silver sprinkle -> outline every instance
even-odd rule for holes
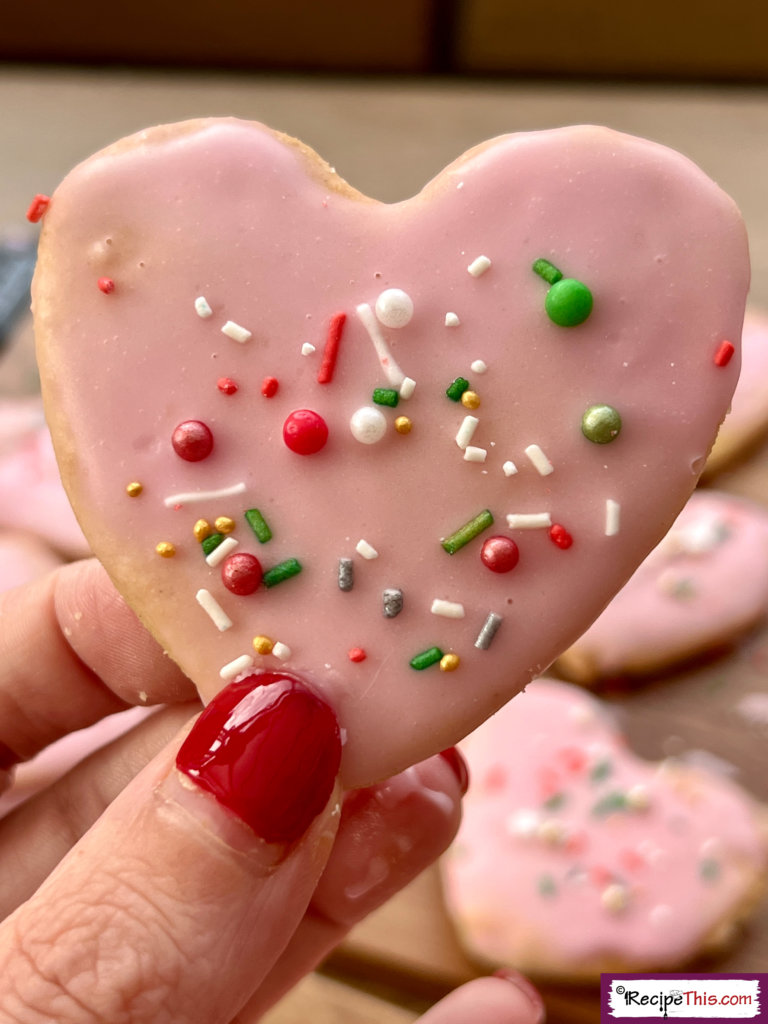
[[[340,590],[347,592],[352,590],[354,585],[354,566],[352,558],[340,558],[338,568],[338,585]]]
[[[390,618],[396,617],[403,610],[403,595],[402,590],[393,588],[388,588],[383,591],[383,609],[385,617]]]
[[[502,616],[490,611],[483,626],[478,635],[474,645],[477,649],[486,650],[490,647],[492,641],[502,622]]]

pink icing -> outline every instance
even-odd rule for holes
[[[541,678],[462,743],[472,779],[458,836],[443,866],[447,901],[470,951],[484,959],[563,974],[599,971],[599,964],[623,964],[625,969],[670,968],[690,957],[721,924],[728,921],[768,865],[768,837],[758,824],[756,804],[729,779],[667,763],[653,764],[633,756],[605,707],[580,689]]]
[[[505,137],[463,156],[410,201],[389,206],[360,197],[305,152],[256,124],[213,121],[153,130],[85,162],[60,185],[46,214],[34,298],[44,389],[69,487],[86,534],[127,597],[207,699],[221,686],[223,665],[280,665],[277,654],[254,653],[252,637],[267,636],[290,668],[306,675],[333,703],[345,733],[344,780],[363,785],[449,745],[503,703],[580,634],[668,527],[692,489],[738,376],[739,357],[719,369],[712,360],[722,338],[738,339],[748,274],[744,228],[732,202],[684,158],[652,144],[592,127]],[[217,567],[207,567],[191,530],[196,519],[235,518],[238,549],[256,555],[266,570],[295,557],[303,570],[279,585],[242,598],[227,593]],[[559,328],[544,313],[547,283],[530,269],[543,256],[592,289],[595,310],[579,327]],[[350,418],[380,388],[399,386],[398,368],[417,385],[396,409],[376,405],[385,421],[384,436],[369,445],[351,435]],[[289,413],[307,407],[327,422],[330,438],[317,454],[297,455],[282,440]],[[215,437],[212,454],[197,464],[176,457],[169,438],[186,419],[206,422]],[[587,442],[579,427],[585,408],[602,402],[619,409],[625,425],[614,444]],[[520,548],[519,565],[510,573],[491,573],[479,559],[482,540],[494,534],[512,535]],[[401,288],[413,300],[413,318],[403,327],[384,326],[373,311],[381,292]],[[510,529],[507,514],[546,512],[574,538],[568,549],[552,542],[546,529]],[[487,508],[493,512],[493,528],[450,556],[440,542]],[[347,313],[331,380],[318,384],[330,323]],[[460,658],[454,671],[413,670],[410,658],[434,647]],[[482,404],[471,410],[445,397],[446,388],[458,375],[467,378]],[[171,495],[243,485],[242,493],[215,500],[163,504]],[[265,514],[274,538],[260,545],[242,518],[253,506]],[[233,626],[221,631],[194,598],[205,587]],[[474,644],[490,612],[502,617],[502,625],[485,651]],[[382,592],[389,587],[404,595],[400,615],[383,615]],[[354,588],[342,591],[336,582],[339,558],[354,562]],[[479,420],[465,455],[455,438],[467,414]],[[605,536],[606,501],[621,507],[619,532]],[[525,449],[537,444],[554,470],[543,476]],[[482,255],[492,262],[479,277],[467,270]],[[268,376],[280,383],[267,399],[260,389]],[[432,613],[434,599],[450,604],[451,615]],[[218,389],[222,376],[238,385],[231,395]],[[125,495],[132,480],[144,487],[138,498]],[[204,297],[213,315],[199,316],[197,298]],[[115,282],[109,295],[97,287],[104,276]],[[395,430],[397,416],[407,416],[412,429]]]

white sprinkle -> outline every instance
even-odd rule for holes
[[[468,445],[464,451],[464,460],[471,462],[484,463],[487,456],[487,450],[484,448]]]
[[[237,342],[243,343],[249,340],[253,336],[250,331],[234,322],[230,320],[223,325],[220,331]]]
[[[613,536],[619,533],[620,526],[620,503],[612,499],[607,499],[605,509],[605,536]]]
[[[657,904],[651,910],[648,915],[649,921],[653,927],[667,927],[670,923],[673,917],[673,912],[671,907],[666,904]]]
[[[371,406],[364,406],[355,411],[350,419],[350,429],[354,438],[364,444],[373,444],[379,441],[384,437],[387,427],[387,419],[380,410]]]
[[[391,353],[388,345],[379,328],[378,323],[371,308],[366,302],[356,307],[356,313],[368,333],[388,382],[393,388],[398,388],[403,384],[405,376]]]
[[[462,181],[461,181],[457,183],[456,188],[457,190],[461,190],[464,186],[464,182]]]
[[[463,618],[465,615],[465,610],[463,604],[440,599],[433,599],[431,607],[432,614],[455,619]]]
[[[535,444],[531,444],[525,448],[525,453],[537,471],[542,476],[546,476],[551,474],[555,469],[539,445]]]
[[[414,305],[410,296],[403,289],[391,288],[380,293],[375,304],[375,315],[383,325],[389,328],[398,329],[407,325],[413,317]]]
[[[614,913],[619,913],[627,908],[629,901],[629,890],[624,886],[618,883],[614,883],[605,887],[600,896],[600,901],[603,907],[607,910]]]
[[[200,296],[195,299],[194,307],[197,314],[202,318],[209,318],[212,314],[212,309],[204,296]]]
[[[401,399],[406,400],[412,397],[416,386],[416,381],[411,378],[406,376],[401,383],[399,390],[399,395]]]
[[[506,518],[508,526],[512,529],[534,529],[551,527],[552,523],[550,513],[546,512],[540,513],[528,513],[508,514]]]
[[[460,449],[465,450],[469,443],[479,423],[479,419],[471,414],[464,417],[456,436],[456,443]]]
[[[357,544],[355,550],[364,558],[368,560],[372,560],[378,557],[378,551],[364,539],[361,539]]]
[[[529,838],[535,835],[540,822],[540,815],[536,810],[523,808],[515,812],[507,818],[505,825],[507,833],[514,836]]]
[[[472,372],[479,375],[484,374],[487,370],[487,364],[481,359],[477,359],[472,362],[470,366]]]
[[[246,489],[246,485],[243,481],[231,486],[219,489],[205,491],[183,492],[171,495],[163,499],[163,504],[168,508],[192,502],[199,502],[234,496],[243,493]]]
[[[289,646],[279,640],[273,644],[272,654],[280,660],[285,661],[290,658],[292,652]]]
[[[196,600],[203,609],[209,616],[218,629],[222,632],[232,627],[233,623],[217,601],[209,591],[205,589],[199,589],[196,595]]]
[[[207,565],[214,567],[220,564],[238,545],[238,540],[232,536],[228,536],[215,548],[206,556],[205,560]]]
[[[310,342],[306,342],[302,344],[301,351],[302,356],[308,356],[312,355],[316,351],[316,347]]]
[[[468,272],[474,277],[478,277],[485,273],[491,266],[491,261],[486,255],[480,255],[467,268]]]
[[[634,810],[645,810],[649,808],[650,804],[650,792],[647,786],[641,783],[637,783],[627,790],[626,794],[626,803]]]
[[[445,316],[445,327],[454,327],[459,326],[460,322],[458,315],[454,312],[447,312]]]
[[[505,476],[509,477],[517,474],[518,470],[514,462],[510,460],[503,462],[502,469],[505,475]]]
[[[253,666],[254,662],[254,658],[250,655],[244,654],[223,666],[220,670],[219,674],[222,679],[230,681]]]

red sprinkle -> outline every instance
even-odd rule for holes
[[[315,411],[307,409],[298,409],[289,414],[284,423],[283,430],[283,436],[286,446],[292,451],[301,455],[309,455],[318,453],[325,445],[328,439],[328,427],[324,419]]]
[[[325,384],[331,382],[335,368],[343,328],[346,321],[346,312],[340,312],[331,317],[322,361],[317,376],[318,383]]]
[[[573,543],[573,539],[569,532],[560,524],[553,524],[549,532],[549,537],[555,545],[564,550],[570,548]]]
[[[624,848],[619,851],[619,859],[622,866],[628,873],[636,872],[645,868],[647,863],[640,853],[633,849],[629,848]]]
[[[560,773],[550,765],[545,765],[540,768],[538,781],[539,787],[539,791],[543,800],[547,800],[560,791],[561,785]]]
[[[177,455],[186,461],[195,462],[202,461],[210,455],[213,449],[214,441],[211,430],[205,423],[195,420],[188,420],[178,425],[173,432],[171,440],[173,448]]]
[[[519,549],[514,540],[505,536],[495,536],[488,539],[483,543],[480,554],[481,560],[486,567],[495,573],[506,573],[515,568],[519,560]]]
[[[273,397],[277,392],[279,385],[277,378],[269,376],[263,379],[261,387],[261,393],[264,397],[269,398]]]
[[[490,792],[502,790],[507,785],[507,772],[502,766],[497,764],[492,767],[486,775],[482,783],[482,788]]]
[[[245,596],[254,593],[261,583],[263,574],[261,563],[254,555],[246,553],[234,553],[226,558],[222,564],[221,573],[223,585],[231,592],[239,596]]]
[[[30,204],[27,210],[26,215],[27,220],[33,223],[38,223],[45,214],[50,203],[50,197],[43,194],[36,194]]]
[[[587,756],[584,750],[578,747],[564,747],[559,751],[557,756],[568,772],[575,774],[582,772],[586,766],[587,762]]]
[[[715,365],[719,367],[725,367],[730,361],[735,352],[735,347],[730,341],[724,340],[720,345],[715,355],[714,360]]]
[[[110,277],[100,277],[97,282],[98,287],[103,293],[108,294],[115,290],[115,282]]]
[[[349,660],[355,663],[359,663],[365,660],[367,656],[364,649],[357,647],[353,647],[348,652]]]
[[[230,378],[227,377],[223,377],[218,380],[217,385],[218,389],[225,395],[234,395],[238,390],[238,386],[236,382]]]

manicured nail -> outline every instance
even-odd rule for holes
[[[531,1005],[535,1020],[541,1022],[545,1021],[546,1011],[544,1002],[539,992],[529,980],[521,973],[511,968],[505,968],[494,972],[494,976],[514,985],[520,993],[524,995]]]
[[[264,672],[230,684],[207,705],[181,747],[176,758],[176,768],[243,821],[267,843],[291,843],[303,835],[328,802],[339,770],[341,743],[338,722],[332,709],[295,677],[283,672]]]
[[[464,758],[456,747],[451,747],[442,751],[440,755],[450,766],[454,772],[459,782],[461,795],[464,796],[468,790],[470,780],[468,767]]]

